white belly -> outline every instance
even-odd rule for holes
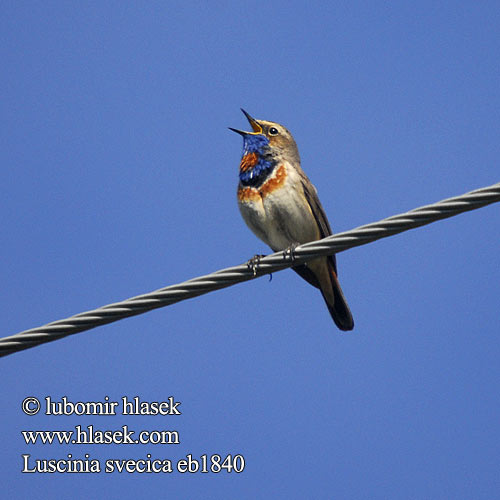
[[[304,196],[299,179],[292,174],[287,176],[284,185],[260,199],[244,203],[238,203],[241,213],[246,223],[255,234],[275,251],[285,249],[293,243],[303,243],[318,239],[320,236],[316,221]]]

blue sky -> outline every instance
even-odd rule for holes
[[[499,181],[500,131],[500,7],[498,2],[269,2],[83,2],[4,3],[1,25],[1,217],[2,334],[7,335],[233,265],[268,250],[246,227],[239,214],[235,196],[242,141],[226,127],[246,128],[240,106],[256,117],[281,122],[295,134],[304,169],[315,184],[334,231],[341,231]],[[347,335],[336,330],[318,292],[289,270],[243,284],[3,358],[0,370],[3,383],[3,486],[10,498],[135,498],[143,496],[178,498],[347,498],[493,498],[499,491],[500,432],[499,241],[500,206],[495,205],[339,254],[339,276],[355,318],[356,329]],[[138,474],[21,474],[21,455],[30,453],[32,460],[67,457],[100,459],[179,459],[187,456],[243,454],[247,465],[241,474]],[[26,416],[20,402],[27,396],[75,401],[118,401],[124,396],[149,401],[180,400],[182,416]],[[77,425],[99,429],[178,430],[179,445],[26,445],[20,430],[72,430]]]

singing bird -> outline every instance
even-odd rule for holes
[[[290,132],[282,125],[269,121],[255,119],[242,109],[252,128],[252,132],[229,128],[243,137],[243,152],[239,168],[239,181],[237,193],[238,205],[243,218],[253,233],[276,252],[290,248],[296,245],[320,239],[332,234],[330,225],[317,195],[317,191],[302,169],[297,145]],[[339,329],[347,331],[353,329],[354,324],[352,315],[337,278],[336,257],[334,255],[311,260],[305,264],[292,267],[297,273],[309,283],[320,290],[333,320]]]

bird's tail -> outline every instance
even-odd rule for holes
[[[320,289],[331,316],[338,328],[345,331],[353,330],[354,326],[353,317],[342,290],[335,271],[330,263],[328,263],[328,276],[329,280],[321,280],[320,285]]]

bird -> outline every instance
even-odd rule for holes
[[[239,167],[239,179],[237,191],[238,206],[244,221],[254,234],[275,252],[286,250],[292,251],[295,246],[329,236],[332,232],[329,222],[319,199],[316,189],[302,169],[297,145],[291,133],[282,124],[254,118],[241,108],[253,131],[245,131],[229,127],[229,129],[243,136],[243,151]],[[347,331],[354,329],[353,317],[339,282],[335,255],[314,259],[302,265],[292,266],[293,270],[309,283],[320,290],[333,321],[340,330]]]

